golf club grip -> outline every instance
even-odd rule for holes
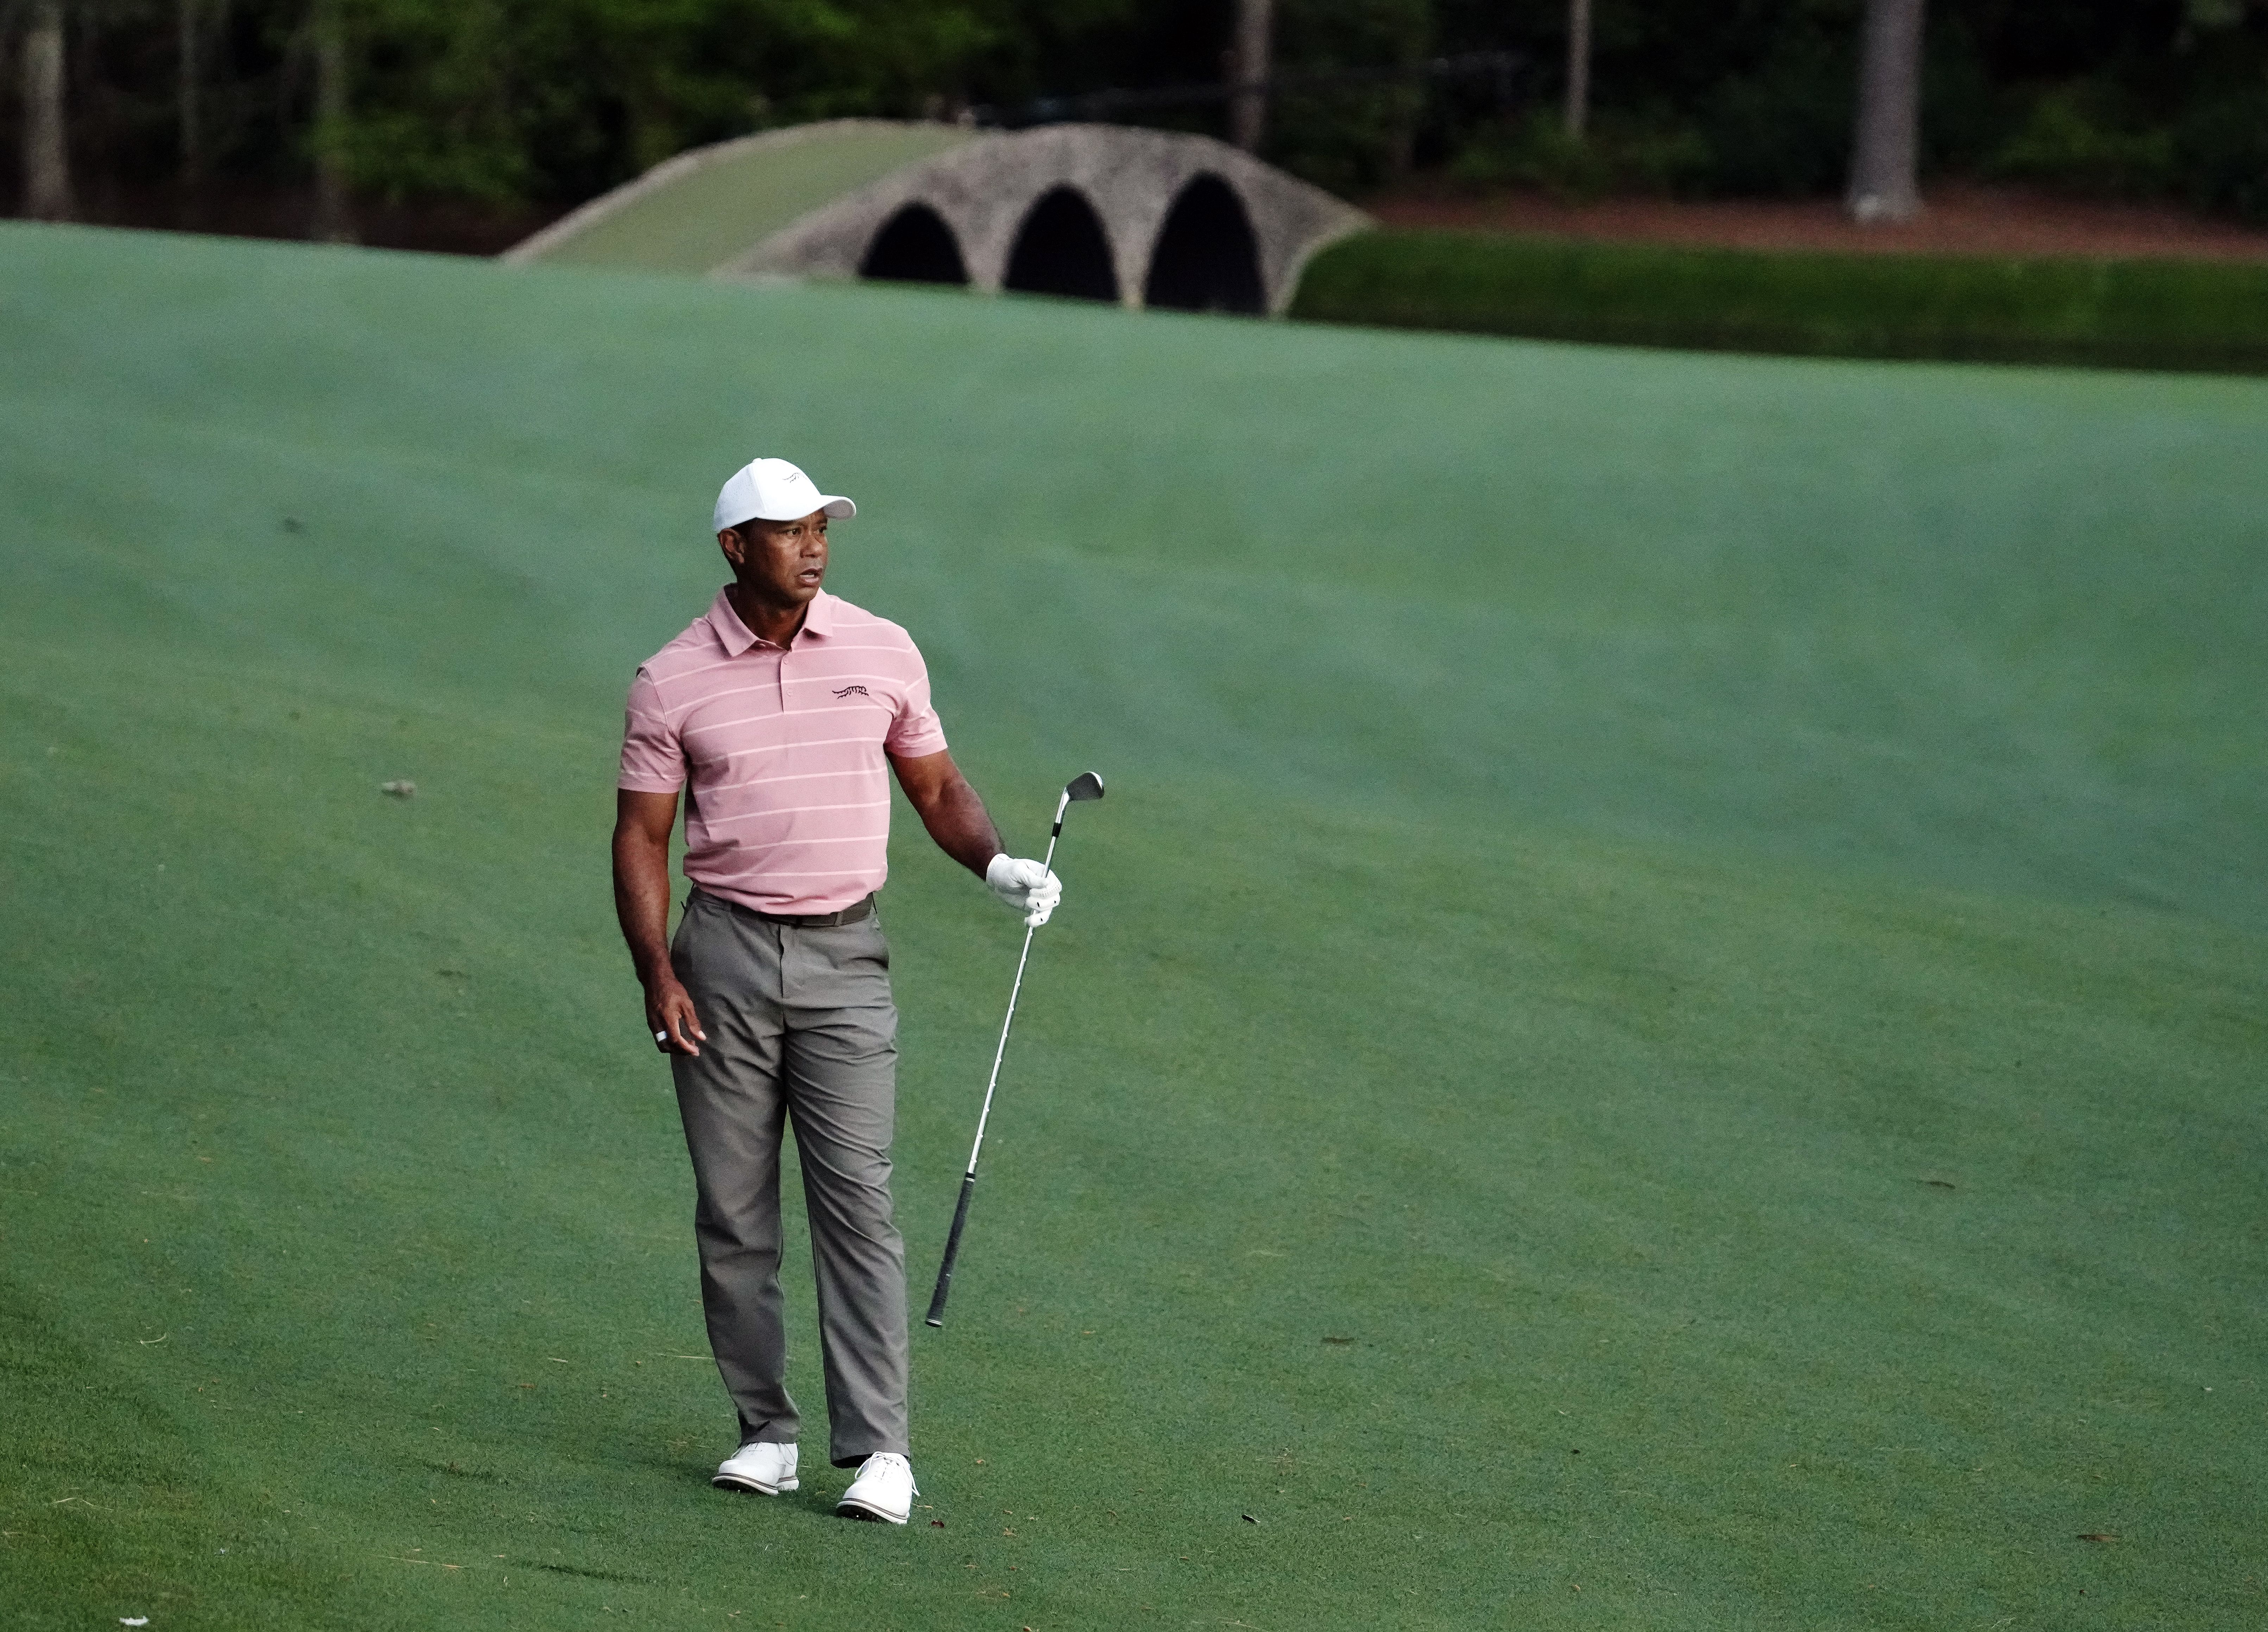
[[[968,1212],[976,1176],[972,1168],[964,1177],[925,1323],[933,1327],[940,1327],[960,1245]]]

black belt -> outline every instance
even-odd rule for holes
[[[877,900],[873,893],[849,907],[832,913],[812,915],[784,915],[769,913],[746,907],[696,887],[696,893],[703,894],[737,913],[743,913],[768,923],[801,928],[840,927],[861,922],[873,915]]]

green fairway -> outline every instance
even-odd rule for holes
[[[2237,1628],[2268,1616],[2264,1064],[2268,1064],[2268,382],[1654,354],[1197,318],[872,286],[759,288],[326,249],[0,227],[0,1602],[23,1628]],[[1055,788],[1091,764],[1112,787],[1065,834],[1066,904],[1036,945],[947,1327],[915,1337],[915,1524],[845,1525],[811,1422],[802,1493],[770,1502],[710,1490],[733,1421],[703,1342],[682,1143],[610,917],[605,842],[624,686],[722,581],[704,527],[717,482],[758,450],[792,456],[862,511],[837,531],[832,586],[914,631],[957,754],[1020,850],[1042,842]],[[901,812],[886,915],[904,1018],[897,1191],[918,1296],[936,1265],[1021,929]],[[821,1406],[804,1257],[789,1272],[798,1395]]]

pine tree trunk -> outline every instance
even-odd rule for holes
[[[1272,0],[1237,0],[1234,42],[1231,55],[1231,139],[1234,145],[1248,151],[1257,151],[1264,133],[1267,108],[1265,85],[1271,74]]]
[[[349,53],[347,33],[340,0],[314,0],[311,22],[315,74],[313,147],[316,180],[313,236],[324,242],[354,242],[346,149],[350,113]]]
[[[206,158],[202,99],[203,0],[177,0],[177,104],[180,179],[185,189],[195,189],[203,180]]]
[[[1846,204],[1851,216],[1860,224],[1898,223],[1911,219],[1921,209],[1917,180],[1925,0],[1867,0],[1853,154]]]
[[[1569,13],[1565,124],[1567,136],[1580,141],[1586,137],[1589,108],[1592,46],[1592,0],[1570,0]]]
[[[70,221],[75,213],[68,149],[64,11],[58,0],[44,0],[33,8],[23,44],[24,145],[26,185],[25,214],[34,220]]]

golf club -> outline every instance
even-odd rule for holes
[[[967,1168],[962,1180],[932,1298],[924,1320],[929,1327],[940,1327],[973,1191],[981,1150],[1035,926],[1027,926]],[[1100,776],[1089,770],[1071,781],[1060,796],[1042,867],[1049,869],[1069,804],[1102,799],[1105,787]]]

